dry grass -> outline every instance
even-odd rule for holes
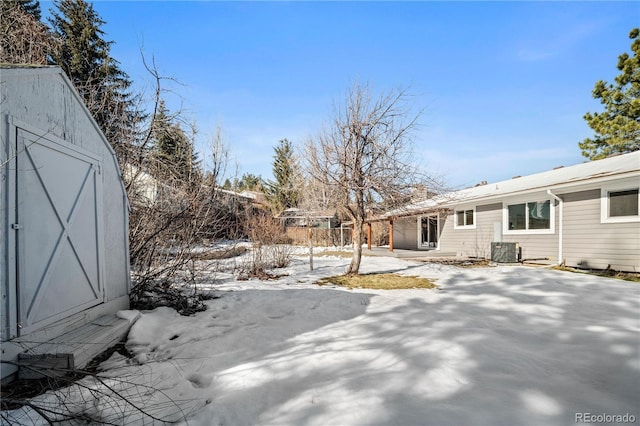
[[[321,257],[327,257],[331,256],[345,258],[352,258],[353,254],[353,252],[351,251],[333,250],[329,250],[320,252],[315,253],[314,251],[314,256]],[[366,252],[368,251],[363,249],[362,254],[364,256],[375,256],[373,255]]]
[[[322,285],[326,285],[331,284],[344,287],[351,289],[355,288],[378,289],[390,290],[401,289],[413,289],[418,288],[433,289],[437,287],[430,279],[413,276],[403,276],[395,274],[363,274],[354,276],[343,275],[327,277],[320,280],[315,284]]]
[[[447,258],[431,258],[423,260],[417,259],[426,263],[433,263],[438,264],[449,265],[462,268],[487,268],[494,267],[497,265],[495,263],[489,260],[485,259],[469,259]]]
[[[331,257],[329,256],[345,258],[350,258],[354,255],[350,252],[346,251],[330,250],[326,250],[328,251],[325,251],[314,253],[314,256],[319,257]]]
[[[609,269],[607,270],[586,270],[564,266],[554,266],[550,269],[572,272],[577,273],[582,273],[594,275],[603,277],[619,279],[633,282],[640,283],[640,274],[638,273],[622,272]]]

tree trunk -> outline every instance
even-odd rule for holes
[[[347,271],[347,275],[358,275],[361,261],[362,254],[363,232],[362,233],[363,220],[357,218],[354,222],[354,233],[353,250],[353,254],[351,262]]]

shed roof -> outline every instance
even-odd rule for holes
[[[275,217],[282,219],[327,219],[336,217],[336,210],[305,210],[297,208],[288,208]]]
[[[571,166],[557,168],[552,170],[493,183],[486,184],[449,193],[405,206],[386,213],[382,217],[405,216],[439,208],[446,208],[465,203],[469,203],[525,193],[550,189],[553,190],[568,187],[576,187],[599,181],[609,180],[618,177],[628,177],[640,174],[640,151],[614,156],[600,160],[591,161]]]

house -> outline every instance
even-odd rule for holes
[[[126,331],[131,321],[116,317],[115,313],[129,306],[128,200],[114,152],[69,80],[59,67],[15,66],[2,65],[0,69],[0,136],[2,143],[0,154],[0,238],[1,344],[3,361],[38,364],[38,358],[57,358],[65,363],[54,365],[69,368],[79,368],[94,354],[120,339],[112,330]],[[1,378],[5,379],[16,371],[16,366],[2,362]],[[86,338],[92,342],[89,348],[78,345],[71,347],[72,341],[80,342]]]
[[[466,257],[492,258],[492,242],[494,249],[504,243],[517,243],[523,260],[545,260],[550,262],[588,269],[611,269],[636,272],[640,271],[640,212],[639,199],[640,177],[640,152],[625,154],[494,183],[487,183],[405,206],[385,214],[381,217],[389,222],[392,233],[390,247],[417,250],[436,250]]]

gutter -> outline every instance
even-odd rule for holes
[[[562,199],[556,195],[552,193],[552,189],[548,189],[546,193],[559,202],[559,216],[558,239],[558,265],[564,264],[563,253],[563,206],[564,204]]]

